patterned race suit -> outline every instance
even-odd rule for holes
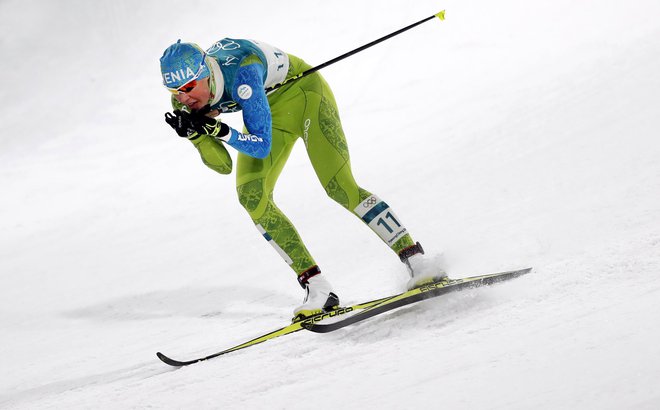
[[[231,173],[232,160],[223,144],[228,144],[239,151],[237,162],[237,190],[240,203],[247,211],[258,229],[291,267],[299,277],[318,272],[318,267],[292,224],[273,201],[273,191],[278,178],[298,138],[302,138],[315,173],[329,197],[360,218],[397,254],[415,244],[405,228],[388,205],[375,195],[358,186],[352,174],[347,145],[333,94],[329,86],[318,72],[286,84],[267,96],[265,88],[295,76],[312,67],[300,59],[261,42],[225,38],[215,43],[207,52],[207,62],[211,69],[210,84],[212,95],[210,103],[212,108],[224,112],[242,111],[245,128],[242,132],[232,129],[229,137],[219,141],[206,134],[192,141],[207,166],[222,174]],[[172,99],[174,108],[184,108],[176,100]]]

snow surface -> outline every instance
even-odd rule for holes
[[[269,2],[163,1],[71,1],[3,0],[0,4],[1,77],[0,202],[0,407],[14,409],[83,408],[236,408],[309,409],[385,408],[660,409],[660,280],[660,7],[660,1],[541,0]],[[323,70],[339,103],[358,182],[387,200],[413,234],[432,255],[443,251],[452,277],[533,266],[534,274],[496,287],[449,295],[326,335],[301,332],[194,366],[176,370],[159,362],[154,353],[159,350],[182,360],[212,353],[284,325],[303,295],[288,267],[259,235],[236,199],[233,180],[205,168],[191,144],[176,137],[162,119],[170,97],[160,84],[158,61],[163,49],[178,38],[207,45],[225,36],[261,39],[317,64],[445,8],[447,21],[433,21]],[[397,291],[406,280],[404,268],[376,236],[325,196],[299,143],[279,181],[276,201],[288,213],[345,303],[360,301]],[[240,114],[224,118],[232,125],[241,126]]]

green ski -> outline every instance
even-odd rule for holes
[[[329,323],[324,322],[319,323],[311,318],[300,323],[303,327],[308,330],[319,333],[324,333],[331,332],[403,306],[418,302],[452,292],[493,284],[499,282],[509,280],[521,276],[530,272],[532,268],[482,275],[459,279],[450,279],[443,281],[428,284],[391,297],[382,299],[381,302],[374,304],[355,314],[346,317],[335,322]]]
[[[313,324],[331,317],[335,317],[356,311],[362,310],[378,304],[389,298],[382,298],[367,302],[345,307],[341,307],[332,311],[316,315],[305,319],[301,321],[295,321],[288,325],[227,349],[205,356],[189,360],[182,361],[171,358],[160,352],[156,353],[157,357],[166,364],[177,367],[185,366],[210,359],[239,350],[285,335],[299,331],[303,329],[302,324],[308,322]]]

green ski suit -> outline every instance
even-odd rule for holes
[[[358,186],[352,174],[348,149],[333,93],[321,74],[317,72],[286,84],[267,96],[270,118],[267,112],[256,113],[260,120],[271,121],[270,150],[264,158],[257,158],[239,150],[236,175],[238,199],[249,214],[258,229],[296,273],[301,284],[320,270],[304,244],[294,226],[273,201],[273,192],[278,178],[297,140],[302,137],[313,169],[329,197],[360,218],[397,254],[415,245],[412,238],[387,204],[375,195]],[[214,58],[222,72],[224,83],[224,97],[211,106],[229,112],[228,105],[242,110],[246,127],[242,135],[255,136],[256,132],[250,128],[251,121],[246,121],[246,107],[241,107],[241,98],[234,98],[241,84],[236,83],[236,74],[229,71],[255,64],[265,71],[271,70],[273,66],[264,55],[270,51],[267,45],[245,40],[222,39],[208,50],[208,57]],[[206,134],[192,141],[207,166],[222,174],[231,173],[232,161],[223,142]],[[287,79],[312,68],[299,58],[288,54],[283,57],[288,60]],[[226,44],[239,44],[239,50],[226,51]],[[181,104],[173,99],[174,108],[182,108]],[[260,87],[272,86],[265,79]]]

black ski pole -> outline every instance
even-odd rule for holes
[[[355,49],[319,65],[309,69],[293,77],[287,79],[282,82],[266,88],[266,93],[273,91],[286,84],[304,77],[337,62],[364,50],[386,40],[424,23],[437,17],[441,20],[445,20],[445,10],[442,11],[396,31]]]

